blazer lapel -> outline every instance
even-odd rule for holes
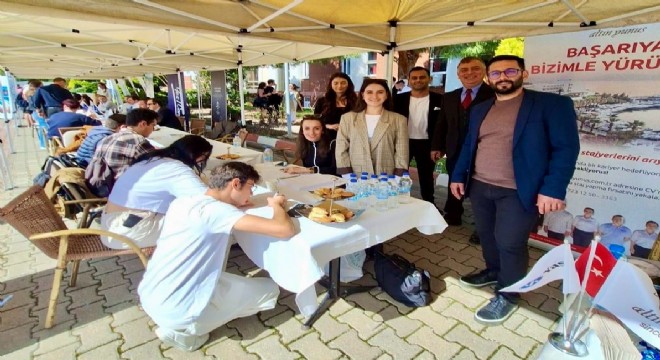
[[[380,142],[387,131],[387,129],[390,124],[390,117],[388,111],[383,111],[383,113],[378,121],[376,126],[372,137],[370,141],[370,147],[372,152],[376,148],[379,142]],[[364,123],[365,125],[365,131],[366,129],[366,119]]]
[[[532,110],[534,101],[533,95],[529,92],[523,91],[523,99],[518,113],[514,130],[513,141],[513,149],[516,145],[528,120]]]

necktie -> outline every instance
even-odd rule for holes
[[[471,94],[472,90],[470,89],[466,89],[466,92],[465,97],[461,104],[464,109],[468,109],[472,101],[472,97]]]

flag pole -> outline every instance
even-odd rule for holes
[[[590,246],[590,251],[581,286],[575,311],[571,314],[568,327],[570,333],[573,333],[573,326],[575,322],[579,316],[579,311],[582,305],[587,284],[588,284],[589,276],[591,272],[591,268],[595,255],[597,244],[600,240],[600,236],[596,235],[592,240]],[[573,307],[572,303],[568,310]]]
[[[565,315],[563,318],[563,330],[564,338],[565,342],[567,340],[568,326],[567,319]],[[563,292],[563,302],[564,304],[568,304],[568,295],[565,291],[561,291]],[[564,241],[564,245],[569,247],[568,252],[570,255],[570,245],[569,240],[565,238]],[[570,265],[575,266],[570,263],[566,262],[569,259],[565,259],[565,262],[564,266],[566,267]],[[566,272],[564,272],[564,281],[566,281]],[[566,310],[566,315],[568,314],[568,310]],[[561,285],[564,286],[564,284]]]

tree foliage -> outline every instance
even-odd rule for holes
[[[73,93],[96,93],[97,91],[98,81],[81,80],[77,79],[72,79],[68,81],[68,89]]]
[[[517,37],[515,38],[509,38],[501,40],[496,50],[495,51],[495,55],[515,55],[523,58],[524,50],[524,37]]]
[[[455,57],[461,58],[471,56],[479,57],[483,59],[487,59],[493,57],[500,42],[498,39],[493,41],[483,41],[470,43],[449,45],[433,48],[433,55],[436,57],[450,58]]]

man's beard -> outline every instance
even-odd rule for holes
[[[491,88],[496,92],[494,93],[505,95],[513,93],[523,86],[523,79],[521,76],[520,78],[514,81],[508,80],[503,80],[499,81],[494,84],[491,85]],[[503,84],[501,83],[506,83],[511,84],[509,88],[502,89],[497,87],[498,84]]]

